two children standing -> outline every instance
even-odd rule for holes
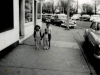
[[[50,23],[47,23],[46,26],[45,30],[43,34],[41,34],[40,26],[37,25],[35,26],[34,37],[36,49],[37,50],[41,49],[40,48],[42,38],[43,40],[43,49],[45,50],[50,49],[50,45],[51,37],[51,32],[52,30],[50,26]]]

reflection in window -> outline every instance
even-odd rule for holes
[[[25,0],[25,23],[32,22],[32,0]]]
[[[37,5],[37,19],[41,19],[41,2],[38,2]]]

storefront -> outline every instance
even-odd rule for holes
[[[36,24],[40,26],[41,28],[42,26],[42,5],[44,0],[37,0],[37,20]]]
[[[41,7],[42,5],[39,6],[38,3],[41,3],[41,1],[33,0],[0,0],[0,7],[1,11],[0,13],[2,16],[0,18],[1,22],[0,29],[0,51],[4,49],[13,44],[18,44],[20,43],[32,35],[33,35],[34,31],[34,26],[37,24],[41,26],[42,26],[42,24],[41,21],[42,23],[41,17],[42,19],[41,14],[43,12],[40,12],[43,10],[39,9],[40,11],[38,11],[38,8],[43,8]],[[8,10],[10,11],[7,11]]]
[[[33,34],[34,30],[34,21],[37,21],[33,19],[35,19],[34,16],[35,15],[34,12],[35,11],[34,8],[34,0],[19,0],[19,20],[20,18],[19,23],[19,29],[20,33],[18,34],[20,35],[19,38],[20,36],[19,42],[21,42]]]
[[[19,8],[21,15],[20,16],[21,20],[19,21],[20,23],[19,27],[20,25],[20,39],[21,37],[20,42],[21,42],[33,34],[34,30],[34,26],[36,25],[40,25],[41,28],[42,26],[42,4],[43,0],[21,0],[23,1],[18,0],[21,2],[19,4],[21,5],[20,10]],[[23,12],[24,11],[26,12]]]

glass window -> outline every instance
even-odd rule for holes
[[[13,0],[0,0],[0,16],[1,14],[0,19],[0,32],[3,32],[8,30],[13,29],[13,23],[14,25],[13,20]]]
[[[94,22],[92,23],[90,28],[94,29],[95,31],[96,29],[96,22]]]
[[[32,22],[32,14],[33,16],[32,12],[33,14],[32,9],[33,9],[32,6],[32,0],[25,0],[25,23]]]
[[[100,30],[100,23],[98,23],[97,26],[97,30]]]
[[[37,19],[41,19],[41,2],[38,2],[37,5]]]

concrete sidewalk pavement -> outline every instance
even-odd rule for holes
[[[4,58],[0,59],[0,75],[90,75],[90,71],[84,58],[77,43],[71,30],[64,30],[64,28],[52,25],[51,24],[52,30],[52,36],[51,45],[51,49],[47,50],[47,51],[42,49],[37,51],[36,49],[35,51],[34,40],[33,36],[30,37],[26,40],[20,45],[7,55]],[[45,24],[43,24],[43,29],[45,28]]]

